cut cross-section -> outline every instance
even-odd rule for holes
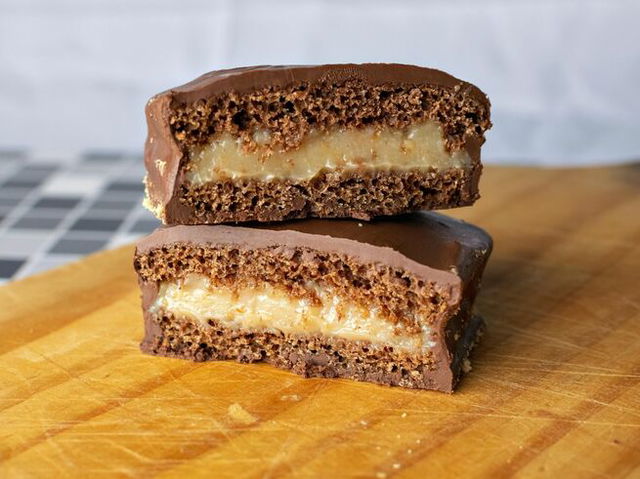
[[[309,220],[249,228],[222,226],[179,226],[160,229],[138,243],[135,262],[142,290],[146,332],[142,347],[148,353],[198,360],[233,359],[246,362],[263,361],[307,376],[342,377],[407,387],[452,391],[462,372],[462,364],[474,344],[482,322],[471,310],[484,266],[491,250],[491,238],[477,227],[434,213],[415,213],[399,217],[376,220],[365,224],[347,220]]]

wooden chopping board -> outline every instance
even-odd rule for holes
[[[101,253],[74,264],[0,288],[0,477],[120,476],[125,477],[399,477],[640,477],[640,165],[605,169],[543,170],[520,168],[486,168],[482,184],[483,198],[475,207],[449,212],[486,228],[495,238],[495,249],[484,279],[477,309],[488,321],[488,331],[472,358],[473,369],[454,395],[390,388],[342,380],[305,379],[264,365],[244,365],[228,362],[197,364],[142,355],[138,349],[142,326],[137,287],[131,265],[132,247]]]

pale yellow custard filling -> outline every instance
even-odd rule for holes
[[[308,285],[320,300],[320,304],[304,299],[292,297],[286,290],[266,284],[260,286],[235,289],[213,286],[208,277],[193,274],[178,282],[167,282],[160,285],[157,297],[150,310],[153,314],[160,311],[206,323],[211,318],[227,328],[282,332],[289,334],[322,335],[353,340],[364,340],[380,346],[390,346],[395,349],[416,352],[425,352],[434,346],[430,328],[425,325],[421,332],[411,334],[402,331],[402,327],[394,324],[384,318],[375,307],[366,308],[313,283]]]
[[[445,148],[442,130],[438,122],[426,121],[404,129],[372,127],[321,132],[311,131],[296,150],[268,152],[260,145],[269,141],[270,134],[266,129],[254,132],[254,138],[259,146],[254,153],[243,151],[241,140],[227,133],[221,135],[206,146],[193,148],[189,154],[190,166],[186,173],[187,182],[196,185],[227,179],[257,179],[261,180],[286,179],[299,181],[312,179],[321,172],[333,170],[385,170],[402,171],[432,168],[438,170],[469,167],[471,161],[467,151],[448,152]]]

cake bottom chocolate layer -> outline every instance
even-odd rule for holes
[[[186,318],[177,318],[170,314],[153,314],[145,312],[145,337],[141,344],[142,351],[149,354],[199,361],[218,360],[235,360],[246,363],[264,362],[306,377],[343,378],[401,387],[452,392],[464,372],[467,359],[484,327],[484,321],[476,315],[470,319],[452,349],[452,357],[438,356],[433,353],[416,355],[386,347],[375,346],[365,342],[324,336],[290,335],[276,332],[229,329],[212,320],[205,324]]]
[[[376,216],[385,216],[426,209],[441,209],[472,205],[478,197],[478,183],[482,167],[479,163],[469,168],[456,168],[443,171],[430,171],[414,170],[405,172],[383,171],[359,172],[326,172],[311,180],[298,182],[287,180],[232,180],[195,186],[183,184],[169,203],[164,214],[165,223],[195,224],[208,223],[258,221],[264,222],[311,217],[349,217],[367,220]]]

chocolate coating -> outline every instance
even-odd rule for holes
[[[351,79],[357,79],[373,85],[401,84],[426,84],[451,88],[458,86],[467,90],[469,95],[488,105],[487,97],[476,87],[440,70],[410,65],[386,63],[368,63],[364,64],[340,64],[277,66],[266,65],[235,68],[207,73],[182,86],[169,90],[175,100],[181,102],[192,102],[204,97],[210,97],[231,90],[241,93],[267,86],[283,87],[302,82],[311,84],[321,82],[337,83]]]
[[[174,104],[191,103],[204,98],[211,98],[232,91],[240,94],[268,86],[285,87],[299,83],[339,82],[349,80],[360,80],[372,85],[390,85],[395,86],[428,85],[459,91],[462,96],[470,97],[489,108],[489,99],[476,87],[439,70],[409,65],[381,64],[343,64],[308,66],[253,66],[210,72],[182,86],[168,90],[151,98],[146,108],[148,135],[145,147],[145,163],[148,174],[147,185],[149,200],[161,217],[166,209],[172,212],[181,209],[177,203],[178,189],[182,181],[180,167],[183,160],[183,153],[172,135],[169,120]],[[475,161],[479,161],[479,146],[483,140],[476,138],[468,138],[466,146]]]
[[[195,329],[202,338],[194,342],[192,337],[179,346],[169,347],[164,336],[175,337],[186,318],[177,318],[174,332],[162,331],[159,321],[149,310],[158,293],[158,282],[140,280],[147,333],[141,347],[145,352],[194,360],[234,359],[250,361],[260,358],[277,366],[310,376],[345,377],[407,387],[434,389],[451,392],[462,374],[463,364],[476,340],[483,321],[473,315],[472,308],[482,273],[492,248],[492,241],[489,235],[478,227],[437,213],[421,212],[394,217],[387,217],[367,222],[331,219],[295,221],[268,225],[260,224],[249,227],[215,225],[163,227],[138,242],[136,256],[142,256],[153,250],[174,244],[186,244],[207,247],[232,245],[244,249],[276,248],[276,253],[289,257],[292,249],[305,248],[348,256],[374,268],[378,265],[390,266],[410,273],[435,285],[444,295],[448,307],[444,316],[437,316],[434,326],[438,338],[432,348],[435,368],[425,368],[416,376],[402,373],[402,368],[376,376],[387,369],[382,365],[394,364],[381,356],[378,371],[349,369],[349,361],[337,362],[322,349],[306,347],[306,337],[281,343],[277,353],[265,359],[260,353],[262,346],[267,347],[270,341],[284,341],[268,333],[258,331],[234,332],[201,327],[189,322],[188,331]],[[356,351],[368,345],[337,339],[317,338],[318,342],[333,341],[335,355],[350,349]],[[257,347],[255,355],[235,358],[229,351],[236,351],[245,333],[253,339],[249,343]]]

